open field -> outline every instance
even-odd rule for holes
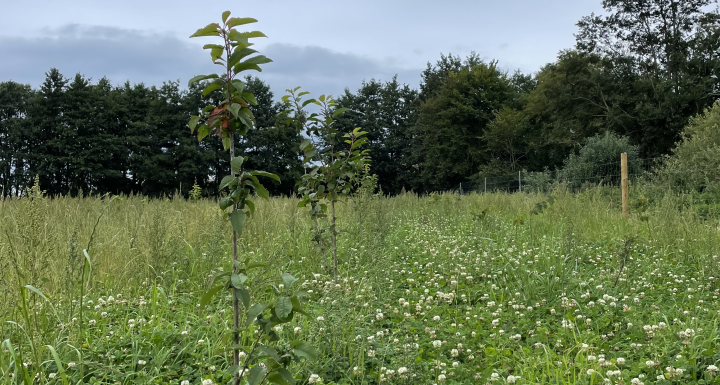
[[[257,214],[246,223],[239,255],[268,265],[254,273],[253,298],[263,299],[268,284],[281,282],[280,274],[288,272],[299,278],[297,288],[308,293],[307,311],[277,331],[282,343],[300,338],[316,348],[319,358],[290,365],[300,385],[316,374],[324,384],[505,384],[717,384],[720,361],[720,282],[720,231],[718,219],[703,218],[672,195],[652,202],[645,222],[634,216],[625,222],[620,215],[618,190],[591,189],[576,195],[554,190],[552,204],[544,194],[439,195],[419,198],[412,194],[339,205],[339,279],[336,284],[324,268],[324,256],[312,241],[313,222],[294,199],[257,200]],[[165,384],[227,382],[232,305],[229,296],[219,296],[201,313],[197,305],[215,273],[231,267],[230,224],[221,219],[216,202],[113,197],[0,200],[0,383],[50,383]],[[530,212],[542,201],[550,203],[537,215]]]

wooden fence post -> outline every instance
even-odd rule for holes
[[[622,211],[623,217],[627,220],[629,216],[629,202],[628,179],[628,172],[627,153],[621,153],[621,177]]]

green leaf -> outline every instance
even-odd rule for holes
[[[228,18],[231,13],[231,11],[227,10],[229,11],[224,11],[222,14],[222,19],[224,23],[226,23]]]
[[[235,293],[237,297],[246,309],[247,308],[249,307],[250,299],[250,294],[248,290],[246,289],[235,289]]]
[[[220,89],[223,87],[219,84],[215,83],[212,83],[205,87],[205,88],[202,93],[203,98],[205,96],[206,96],[213,91],[218,90],[216,89]]]
[[[191,133],[193,133],[200,119],[200,116],[192,116],[190,120],[188,125],[191,130]]]
[[[216,47],[211,49],[211,58],[213,62],[216,62],[220,57],[221,59],[223,52],[224,54],[224,48],[222,47]]]
[[[198,135],[198,141],[202,141],[205,137],[209,135],[210,131],[209,127],[206,125],[204,124],[199,127],[198,128],[198,132],[197,137]]]
[[[231,283],[234,288],[239,289],[243,289],[244,287],[244,283],[247,281],[248,277],[244,274],[241,273],[231,274]]]
[[[259,315],[266,309],[268,305],[264,303],[259,303],[261,304],[256,304],[250,307],[247,314],[247,318],[246,325],[250,325],[257,317]]]
[[[340,115],[349,110],[349,109],[344,107],[336,110],[332,115],[332,117],[333,119]]]
[[[273,61],[263,55],[259,55],[250,58],[240,63],[241,64],[265,64],[270,63]]]
[[[203,46],[203,49],[219,49],[223,50],[225,48],[221,45],[217,44],[207,44]]]
[[[224,197],[220,200],[219,205],[222,211],[233,205],[233,202],[231,198],[229,197]]]
[[[294,385],[296,381],[296,379],[294,378],[289,370],[285,368],[279,368],[277,371],[289,385]]]
[[[232,53],[229,59],[228,64],[230,66],[235,66],[242,59],[250,55],[259,52],[251,48],[243,47],[245,48],[236,48]]]
[[[269,193],[267,189],[260,183],[258,182],[256,178],[252,182],[254,188],[257,195],[264,199],[269,199]]]
[[[275,361],[275,362],[280,363],[281,360],[280,357],[275,349],[269,346],[263,345],[262,345],[258,347],[258,349],[262,354],[271,358]]]
[[[212,288],[204,294],[199,303],[200,304],[199,309],[199,311],[202,311],[212,299],[215,294],[222,289],[225,288],[225,285],[219,285]]]
[[[275,306],[275,310],[278,317],[282,319],[286,319],[292,312],[293,308],[291,300],[288,296],[282,296],[277,299]]]
[[[234,157],[231,161],[231,167],[234,172],[239,172],[242,166],[244,161],[244,157],[240,156],[236,156],[238,157]]]
[[[63,385],[68,385],[68,382],[64,367],[63,366],[58,354],[52,345],[46,345],[46,347],[50,350],[59,372],[63,383]]]
[[[244,93],[241,93],[241,97],[247,101],[250,105],[257,105],[258,103],[257,99],[256,98],[252,93],[246,93],[248,92]]]
[[[215,23],[211,23],[204,27],[199,29],[192,35],[190,37],[215,36],[219,36],[219,28],[220,28],[219,24]]]
[[[312,346],[310,344],[300,341],[296,340],[291,342],[291,346],[293,349],[293,353],[299,357],[308,359],[309,360],[317,360],[317,354]]]
[[[234,79],[231,83],[235,88],[237,92],[242,93],[245,87],[245,83],[242,81],[238,79]]]
[[[258,22],[257,21],[259,20],[252,18],[231,18],[226,22],[227,26],[227,27],[232,28],[241,25]]]
[[[222,179],[222,180],[218,190],[221,190],[229,185],[238,178],[235,177],[230,175],[226,176]]]
[[[259,31],[253,31],[249,32],[242,32],[241,35],[246,38],[258,38],[267,37],[265,34]]]
[[[281,385],[290,385],[279,372],[275,371],[277,372],[273,372],[266,377],[268,378],[266,378],[269,383]]]
[[[48,298],[38,289],[33,286],[28,284],[29,285],[25,285],[26,288],[32,291],[37,294],[42,298],[47,301],[48,301]]]
[[[241,235],[242,232],[243,224],[245,220],[245,215],[244,211],[240,210],[234,210],[230,215],[230,220],[234,231]]]
[[[255,171],[251,171],[251,175],[258,176],[262,176],[270,178],[275,180],[279,182],[281,181],[279,176],[275,174],[264,171],[258,170],[253,170]]]
[[[255,211],[255,206],[253,202],[249,199],[247,199],[246,198],[245,203],[248,207],[250,211],[250,214],[251,216],[254,215]]]
[[[305,152],[310,145],[311,145],[311,140],[308,138],[306,138],[302,140],[299,147],[300,151],[301,151]]]
[[[233,71],[235,74],[248,70],[255,70],[262,73],[262,69],[256,64],[248,63],[239,63],[233,67]]]
[[[209,75],[198,75],[192,78],[188,81],[188,86],[189,86],[200,81],[210,79],[217,79],[219,75],[215,74],[211,74]]]
[[[233,114],[235,118],[239,118],[240,114],[241,105],[237,103],[233,103],[226,109],[229,111]]]
[[[257,385],[261,382],[264,377],[266,373],[266,369],[258,365],[250,369],[247,375],[247,377],[248,385]]]
[[[284,284],[286,288],[290,288],[295,281],[299,280],[289,273],[283,273],[282,276],[283,284]]]
[[[293,307],[293,311],[304,315],[309,316],[309,314],[303,310],[299,299],[297,295],[292,295],[291,300]]]

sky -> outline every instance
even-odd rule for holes
[[[368,80],[390,81],[395,74],[400,82],[417,89],[428,62],[435,63],[441,55],[450,53],[464,57],[474,51],[486,60],[497,60],[500,67],[509,72],[535,73],[544,65],[555,60],[561,50],[573,47],[577,20],[593,12],[602,13],[601,0],[447,0],[443,2],[420,0],[365,0],[361,1],[273,0],[222,2],[179,0],[128,0],[118,1],[96,0],[34,0],[31,6],[18,0],[0,0],[3,21],[0,25],[0,81],[12,80],[38,87],[51,67],[56,67],[68,78],[80,73],[96,81],[105,75],[116,86],[125,82],[158,85],[171,80],[179,81],[183,87],[192,76],[217,71],[202,45],[214,42],[212,38],[188,38],[198,29],[212,22],[219,22],[222,11],[229,10],[237,17],[252,17],[260,21],[246,26],[247,30],[261,30],[268,38],[254,39],[256,49],[274,61],[264,66],[263,73],[251,72],[268,83],[278,99],[287,89],[299,86],[315,95],[324,94],[338,95],[348,88],[353,92]]]

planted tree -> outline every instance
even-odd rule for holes
[[[245,259],[241,262],[238,258],[238,236],[242,231],[245,220],[254,213],[253,194],[268,199],[269,193],[259,180],[259,175],[280,181],[278,176],[267,172],[247,169],[243,166],[248,157],[235,157],[235,142],[253,128],[254,118],[249,106],[257,103],[255,96],[245,90],[245,83],[237,76],[247,70],[261,71],[260,65],[272,61],[263,55],[256,55],[249,40],[265,36],[261,31],[239,32],[235,27],[256,22],[253,18],[230,18],[230,11],[222,13],[222,23],[211,23],[199,30],[190,37],[218,37],[222,44],[207,44],[203,48],[209,50],[213,63],[222,67],[223,71],[219,74],[193,76],[189,83],[208,81],[202,93],[203,98],[214,91],[220,91],[223,96],[218,104],[205,107],[200,115],[191,117],[189,124],[192,133],[197,132],[199,141],[212,133],[221,138],[224,148],[230,152],[230,175],[223,178],[219,186],[220,190],[227,189],[227,195],[220,200],[220,207],[232,225],[232,270],[216,276],[213,283],[228,277],[226,282],[213,286],[200,301],[201,309],[210,303],[215,293],[227,288],[232,292],[234,325],[232,346],[234,364],[228,371],[227,375],[234,377],[234,384],[239,384],[240,378],[246,376],[249,384],[257,385],[266,381],[281,384],[293,384],[296,380],[285,367],[292,361],[301,357],[312,358],[316,355],[309,345],[301,341],[296,341],[283,345],[281,352],[271,345],[280,339],[274,327],[292,320],[295,312],[302,312],[301,305],[302,293],[291,292],[291,288],[296,279],[288,273],[282,275],[283,284],[271,287],[275,297],[274,303],[251,303],[251,290],[249,270],[263,265]],[[244,310],[241,324],[240,304]]]
[[[298,207],[310,207],[310,214],[317,225],[317,218],[327,217],[328,202],[330,206],[330,229],[333,252],[333,275],[337,282],[337,237],[339,233],[337,227],[336,204],[349,196],[368,158],[368,150],[359,149],[366,141],[365,133],[358,127],[347,133],[340,132],[335,126],[335,119],[345,112],[348,108],[337,108],[337,102],[330,96],[321,95],[316,99],[302,99],[308,92],[298,92],[299,86],[281,98],[289,108],[286,112],[289,118],[301,125],[306,137],[300,144],[300,149],[304,154],[304,162],[311,170],[302,176],[299,188],[302,199]],[[311,104],[319,107],[320,111],[309,113],[304,109]]]

